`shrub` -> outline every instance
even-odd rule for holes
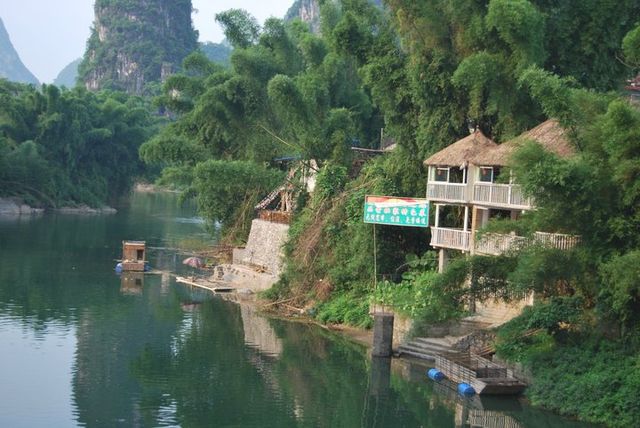
[[[343,294],[334,295],[332,299],[326,302],[321,304],[316,308],[317,314],[316,318],[320,321],[324,323],[346,324],[363,328],[370,328],[372,323],[369,313],[369,300],[364,296],[358,295],[354,293],[341,293]]]

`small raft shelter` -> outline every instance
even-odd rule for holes
[[[146,245],[145,241],[123,241],[122,271],[145,272],[146,256]]]
[[[524,383],[513,377],[513,375],[510,370],[482,357],[470,353],[448,352],[440,355],[436,355],[435,361],[436,369],[442,373],[444,377],[460,385],[470,385],[473,389],[475,393],[490,395],[516,395],[522,393],[526,387]]]

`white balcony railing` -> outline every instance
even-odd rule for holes
[[[470,248],[470,242],[471,232],[459,229],[431,227],[431,246],[468,251]]]
[[[531,244],[537,244],[552,248],[556,248],[562,250],[568,250],[578,245],[581,241],[581,236],[555,233],[535,232],[532,238],[528,238],[511,234],[486,233],[480,237],[476,237],[473,244],[475,253],[482,255],[500,255],[510,251],[514,251],[519,250]],[[431,246],[435,247],[468,251],[471,249],[471,232],[452,228],[441,228],[431,227]]]
[[[475,253],[483,255],[500,255],[506,252],[519,249],[527,245],[529,239],[513,234],[505,234],[487,233],[479,237],[477,235],[474,244]]]
[[[532,204],[531,199],[524,196],[520,185],[514,184],[476,183],[473,190],[473,202],[479,204],[499,206],[509,208],[509,207],[522,208],[531,208]]]
[[[467,191],[467,184],[463,183],[432,182],[429,182],[427,186],[427,196],[428,200],[455,202],[468,202]]]
[[[573,248],[578,245],[581,241],[581,237],[578,235],[572,235],[556,233],[536,232],[534,234],[534,242],[550,248],[556,248],[562,250],[567,250]]]

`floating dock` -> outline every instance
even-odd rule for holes
[[[464,383],[471,385],[476,393],[488,395],[516,395],[522,393],[527,385],[515,378],[513,376],[510,370],[480,356],[469,353],[448,352],[441,355],[436,355],[435,360],[436,369],[440,370],[448,379],[459,384]]]

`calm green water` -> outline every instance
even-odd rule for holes
[[[446,390],[434,391],[434,385],[424,379],[423,369],[369,358],[362,347],[313,327],[262,318],[249,309],[178,285],[167,276],[153,275],[127,280],[113,274],[114,260],[120,257],[122,239],[146,239],[153,267],[181,270],[181,257],[169,249],[184,240],[207,240],[207,234],[191,207],[179,207],[174,195],[136,194],[130,207],[112,216],[47,215],[43,217],[0,219],[0,427],[133,427],[177,426],[188,427],[460,427],[476,426],[499,427],[584,427],[511,401],[461,402]]]

